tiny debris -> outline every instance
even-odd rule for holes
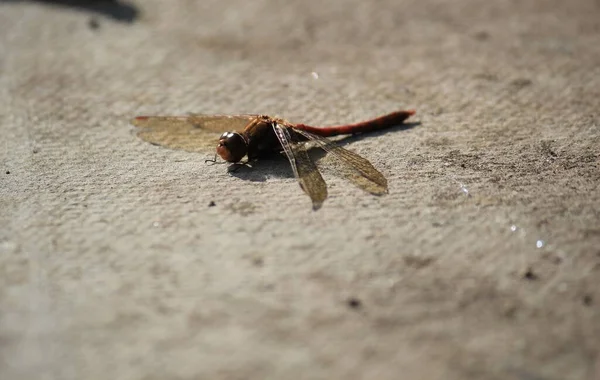
[[[421,255],[410,254],[403,257],[403,261],[407,266],[412,267],[416,269],[420,269],[424,268],[428,266],[434,262],[434,257],[429,256]]]
[[[488,32],[484,31],[479,31],[472,36],[477,40],[481,41],[485,41],[489,39],[490,38],[490,34]]]
[[[518,78],[510,82],[511,85],[518,89],[521,89],[528,86],[532,85],[533,83],[530,79],[524,78]]]
[[[264,259],[261,257],[254,257],[252,260],[252,264],[257,267],[262,267],[264,264]]]
[[[544,245],[545,244],[543,240],[537,240],[536,243],[536,248],[542,248]]]
[[[212,207],[216,206],[216,203],[214,201],[210,201],[208,205],[208,207]]]
[[[587,295],[584,295],[582,300],[584,305],[587,306],[591,306],[593,302],[593,297],[589,294],[585,294]]]
[[[362,302],[359,299],[352,297],[347,300],[347,304],[350,308],[354,309],[358,309],[362,306]]]
[[[11,173],[10,172],[8,169],[6,172],[7,175]]]
[[[88,21],[88,25],[90,29],[95,30],[99,29],[100,25],[99,21],[95,18],[90,18]]]
[[[504,316],[508,318],[514,318],[518,310],[517,306],[513,305],[507,305],[504,310]]]
[[[36,154],[40,151],[39,150],[38,148],[34,148],[32,152],[35,154]]]
[[[526,272],[524,273],[523,278],[528,280],[533,281],[537,280],[539,278],[538,275],[533,272],[532,268],[528,268]]]

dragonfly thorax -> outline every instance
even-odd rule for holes
[[[217,149],[217,154],[223,159],[228,162],[232,162],[233,163],[238,162],[247,154],[248,150],[248,145],[246,140],[240,133],[236,132],[226,132],[221,135]]]

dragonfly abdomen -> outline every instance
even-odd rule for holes
[[[412,110],[401,111],[382,116],[374,119],[353,124],[335,126],[319,127],[308,126],[303,124],[296,124],[294,128],[299,129],[321,136],[326,137],[347,134],[353,134],[369,132],[397,126],[403,123],[403,121],[412,115],[414,115],[416,111]]]

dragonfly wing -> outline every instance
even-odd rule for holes
[[[314,141],[318,146],[334,156],[341,165],[342,173],[346,178],[360,188],[372,194],[379,195],[384,194],[388,192],[387,181],[385,177],[366,159],[355,153],[341,147],[334,142],[330,140],[299,129],[294,129],[294,132],[302,135],[310,141]]]
[[[210,115],[192,114],[187,116],[141,116],[134,118],[131,122],[136,128],[137,136],[143,140],[159,146],[193,152],[207,152],[214,151],[222,132],[242,130],[256,115]]]
[[[319,209],[324,201],[327,197],[327,186],[320,173],[317,167],[308,154],[303,144],[299,144],[295,137],[296,135],[290,133],[290,128],[277,124],[273,124],[274,130],[291,165],[295,176],[304,192],[310,197],[313,205],[313,210]]]

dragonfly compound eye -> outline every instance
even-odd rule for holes
[[[219,144],[217,147],[217,153],[220,157],[226,161],[235,163],[240,161],[247,153],[247,144],[245,140],[241,134],[236,132],[227,132],[220,136]]]

